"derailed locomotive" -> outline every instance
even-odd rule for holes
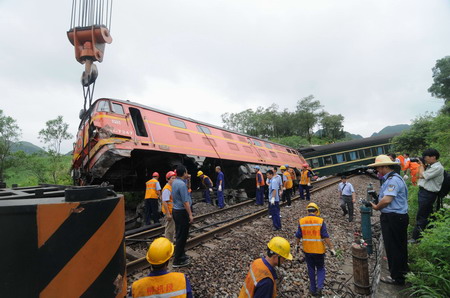
[[[306,161],[295,149],[258,138],[224,129],[219,127],[128,101],[114,99],[102,98],[93,103],[89,110],[81,114],[82,119],[74,146],[73,155],[72,173],[75,183],[79,185],[96,184],[107,182],[114,185],[119,191],[144,189],[146,182],[154,171],[164,173],[175,168],[178,164],[183,164],[193,176],[193,190],[199,183],[194,174],[199,170],[213,178],[215,166],[220,166],[226,177],[226,187],[236,189],[244,189],[251,194],[255,187],[253,168],[259,164],[263,170],[271,166],[278,166],[288,164],[292,167],[299,169]]]

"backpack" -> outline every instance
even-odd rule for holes
[[[450,176],[448,172],[444,170],[444,174],[443,172],[444,179],[440,189],[437,196],[437,204],[436,209],[439,210],[443,205],[443,198],[447,196],[447,195],[450,191]]]

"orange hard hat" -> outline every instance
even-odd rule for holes
[[[159,173],[158,172],[154,172],[152,175],[152,177],[159,177]]]
[[[302,165],[304,166],[302,167],[306,167],[306,169],[309,165],[306,163]]]

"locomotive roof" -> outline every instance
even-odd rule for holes
[[[138,103],[127,100],[123,100],[111,98],[98,98],[92,105],[93,107],[96,101],[103,100],[111,100],[123,103],[124,104],[132,105],[136,106],[156,112],[170,116],[182,119],[199,124],[215,128],[220,130],[247,137],[255,139],[271,144],[276,145],[293,150],[299,151],[291,147],[270,141],[253,136],[238,132],[234,131],[218,126],[207,123],[200,121],[187,117],[161,110],[151,107]]]
[[[348,149],[359,148],[373,145],[382,144],[391,140],[391,139],[396,136],[400,133],[393,133],[389,134],[360,139],[358,139],[342,142],[325,145],[318,146],[304,147],[298,150],[303,156],[305,158],[324,154],[337,152]]]

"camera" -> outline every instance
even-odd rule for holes
[[[410,158],[410,162],[419,162],[419,161],[423,164],[425,164],[425,162],[423,158],[421,157],[417,157],[413,158]]]

